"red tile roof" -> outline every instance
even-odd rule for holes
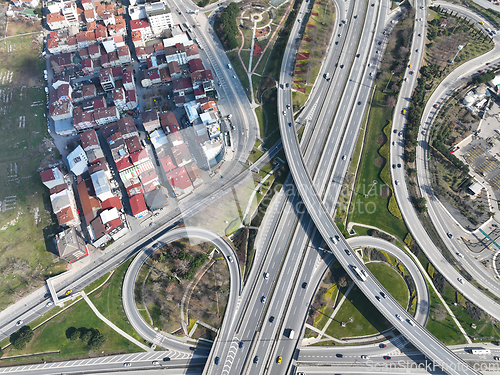
[[[130,204],[133,215],[136,216],[147,211],[147,210],[144,198],[142,194],[138,194],[130,198]]]
[[[119,198],[119,197],[114,196],[116,197],[109,198],[101,203],[101,207],[102,209],[106,209],[113,208],[122,209],[122,204]]]

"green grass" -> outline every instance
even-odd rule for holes
[[[462,344],[466,342],[465,338],[463,336],[453,320],[447,313],[444,307],[441,303],[438,297],[432,288],[428,286],[430,297],[430,303],[431,305],[429,319],[426,326],[426,329],[446,345],[451,345]]]
[[[388,198],[382,196],[382,188],[384,185],[379,175],[382,169],[383,164],[375,165],[376,160],[380,161],[381,155],[377,152],[381,146],[381,141],[385,140],[382,130],[387,124],[387,122],[392,116],[392,109],[387,107],[377,106],[372,106],[365,136],[365,143],[363,149],[357,177],[349,221],[361,223],[377,227],[402,239],[407,235],[407,229],[403,221],[392,215],[388,210]],[[368,194],[373,181],[378,182],[369,194]],[[368,198],[363,198],[365,194],[369,195]],[[379,140],[380,144],[375,140]]]
[[[41,360],[41,358],[47,359],[59,360],[72,358],[77,356],[84,357],[97,354],[80,340],[72,341],[66,338],[66,330],[71,327],[79,328],[82,327],[97,329],[106,336],[107,340],[100,350],[107,354],[116,353],[139,352],[141,349],[114,331],[100,320],[91,309],[84,301],[80,301],[61,315],[56,319],[48,322],[35,331],[35,338],[27,346],[24,350],[8,350],[4,356],[9,356],[42,352],[60,350],[60,354],[43,355],[29,358],[29,360]],[[1,360],[3,363],[22,362],[28,359]]]
[[[248,76],[238,56],[238,52],[236,51],[231,51],[233,52],[228,52],[227,54],[230,60],[234,71],[240,80],[248,96],[250,97],[250,93]]]
[[[383,287],[387,289],[390,293],[403,308],[406,309],[408,305],[409,297],[408,289],[406,284],[401,275],[386,263],[380,263],[370,263],[366,265],[369,270],[376,276],[377,280],[381,283]]]
[[[342,306],[326,331],[328,335],[338,338],[377,334],[391,327],[390,324],[356,286],[355,286],[348,295]],[[393,269],[384,263],[378,264],[373,263],[367,265],[373,274],[396,300],[406,308],[408,301],[408,296],[406,284],[400,275]],[[355,318],[352,323],[348,323],[346,327],[341,327],[341,322],[347,321],[351,317]],[[339,295],[339,300],[343,296]]]
[[[118,327],[133,337],[142,342],[145,342],[136,332],[128,322],[126,315],[123,310],[122,299],[122,285],[125,274],[132,260],[131,258],[118,267],[105,285],[94,292],[90,297],[91,300],[102,315],[104,316],[112,322]]]

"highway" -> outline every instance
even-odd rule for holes
[[[233,314],[225,314],[218,334],[224,335],[225,331],[229,329],[234,322],[234,313],[237,309],[237,302],[242,290],[240,267],[236,261],[237,257],[232,248],[225,240],[215,233],[204,228],[186,227],[182,227],[168,232],[158,239],[156,243],[148,247],[144,247],[131,263],[125,275],[122,290],[123,302],[124,310],[131,325],[141,337],[161,347],[167,347],[171,350],[175,350],[183,352],[189,352],[192,345],[182,343],[176,340],[176,338],[163,332],[161,333],[156,330],[144,321],[136,306],[134,293],[137,276],[143,264],[161,244],[168,243],[182,238],[199,239],[210,242],[224,255],[230,274],[230,292],[226,310]],[[232,262],[228,260],[228,256],[232,257]]]
[[[392,324],[411,342],[420,350],[435,361],[439,361],[450,374],[471,374],[476,373],[470,366],[455,355],[443,344],[417,323],[413,322],[413,326],[407,323],[414,319],[389,296],[379,303],[374,297],[381,291],[386,292],[385,290],[360,261],[354,257],[347,255],[344,249],[348,246],[330,216],[322,202],[305,167],[295,131],[288,123],[294,120],[289,116],[280,116],[280,128],[283,144],[291,172],[301,197],[318,230],[325,241],[334,253],[337,259],[347,272],[354,274],[351,270],[352,265],[365,272],[368,276],[366,280],[362,281],[355,276],[352,278],[367,297]],[[291,94],[285,95],[281,89],[278,93],[278,108],[281,113],[291,101]],[[279,82],[290,83],[290,77],[287,64],[283,63]],[[423,12],[416,9],[416,17],[425,16],[425,9]],[[396,311],[400,319],[395,316]],[[337,241],[333,238],[338,236]]]
[[[471,274],[476,281],[496,294],[500,296],[500,287],[494,280],[491,273],[488,280],[488,272],[482,265],[477,262],[464,261],[456,255],[458,243],[454,240],[450,240],[447,236],[452,220],[443,213],[443,209],[432,190],[427,162],[429,147],[427,139],[430,133],[429,126],[437,110],[432,106],[436,103],[442,104],[453,91],[465,82],[464,78],[468,78],[479,69],[487,68],[486,62],[500,62],[500,49],[497,43],[494,49],[486,54],[468,62],[460,66],[444,79],[429,99],[423,113],[419,132],[416,159],[418,182],[422,196],[427,199],[428,212],[438,234],[467,272]],[[406,224],[415,240],[434,266],[447,280],[455,289],[459,290],[464,296],[496,319],[500,319],[500,305],[465,279],[463,284],[458,281],[463,277],[456,269],[442,254],[436,246],[421,223],[411,202],[405,178],[405,169],[392,169],[392,179],[396,198]],[[416,48],[412,47],[412,55],[409,63],[414,66],[406,72],[407,81],[402,84],[399,100],[394,111],[392,141],[396,143],[390,150],[391,164],[403,163],[403,137],[399,135],[399,131],[404,131],[405,117],[401,112],[408,107],[406,99],[411,97],[417,74],[410,75],[409,70],[419,72],[421,54],[415,52]],[[419,38],[415,32],[413,44],[422,51],[424,44],[424,38]],[[423,23],[416,22],[416,30],[425,36],[425,27]],[[454,6],[452,10],[464,10],[464,8]],[[476,17],[475,13],[467,13],[471,18]],[[495,41],[500,41],[500,37],[495,37]]]

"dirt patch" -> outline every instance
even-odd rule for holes
[[[383,135],[379,135],[376,139],[376,143],[379,145],[381,145],[385,143],[385,137]]]
[[[379,157],[374,160],[374,165],[377,167],[381,168],[384,164],[384,159],[381,157]]]
[[[390,197],[391,193],[390,189],[386,186],[385,186],[380,189],[380,196],[386,199]]]
[[[445,309],[442,305],[439,305],[434,311],[433,318],[438,321],[442,321],[446,319],[447,315],[447,311]]]
[[[102,293],[110,284],[109,282],[107,283],[103,286],[101,291],[93,297],[95,298],[99,298],[102,294]]]

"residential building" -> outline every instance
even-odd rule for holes
[[[193,92],[193,87],[192,83],[191,78],[186,77],[186,78],[177,79],[173,79],[172,84],[172,88],[174,95],[185,96],[185,95]]]
[[[164,47],[165,58],[166,58],[167,63],[169,63],[175,61],[180,65],[184,65],[188,63],[188,60],[185,47],[184,44],[179,43],[174,46],[166,47]]]
[[[90,175],[93,185],[96,196],[101,202],[113,197],[109,183],[109,182],[103,170],[99,170]]]
[[[104,90],[106,91],[110,91],[115,88],[115,84],[112,72],[113,71],[109,68],[105,69],[102,69],[99,73],[99,77],[100,83]]]
[[[147,209],[143,194],[137,194],[129,198],[131,208],[133,216],[137,218],[140,218],[147,214],[148,214],[148,209]]]
[[[184,143],[182,143],[171,148],[171,150],[175,160],[177,166],[181,167],[191,162],[192,161],[192,157],[189,151],[188,146]]]
[[[78,25],[79,22],[78,19],[77,7],[75,1],[69,0],[71,1],[64,1],[63,3],[62,12],[67,22],[71,25]]]
[[[129,70],[128,70],[123,73],[123,77],[122,81],[124,90],[128,91],[131,90],[135,90],[136,88],[135,84],[134,79],[133,71]]]
[[[89,253],[89,249],[81,235],[77,232],[75,228],[69,228],[57,234],[55,238],[60,258],[68,262],[68,263],[72,263],[88,255]]]
[[[160,35],[163,31],[172,27],[173,23],[172,16],[170,11],[163,2],[159,1],[148,4],[145,4],[145,9],[146,13],[153,35]]]
[[[165,156],[160,159],[159,160],[165,173],[167,173],[176,168],[178,168],[172,160],[170,156]]]
[[[81,68],[84,75],[90,75],[94,73],[94,67],[93,60],[90,58],[86,58],[81,60]]]
[[[51,13],[47,14],[46,19],[47,26],[52,30],[57,30],[69,26],[69,24],[65,17],[59,12],[55,12],[57,13]]]
[[[185,45],[185,51],[187,60],[190,61],[194,59],[199,59],[200,57],[198,46],[194,43],[187,45]]]
[[[53,121],[57,121],[71,118],[73,115],[73,106],[71,102],[66,102],[64,103],[58,104],[54,104],[50,105],[49,110],[50,115],[53,120]]]
[[[180,167],[166,173],[166,177],[172,188],[176,197],[182,197],[192,192],[194,188],[190,179],[184,167]]]
[[[94,119],[97,125],[102,126],[118,120],[120,117],[117,106],[113,106],[111,107],[97,109],[94,113]]]
[[[88,50],[89,56],[90,58],[95,60],[100,58],[101,54],[100,47],[99,49],[99,44],[95,43],[97,44],[93,44],[89,45]]]
[[[125,116],[117,121],[117,130],[121,135],[123,139],[125,139],[133,137],[138,137],[139,133],[135,125],[133,118],[129,116]]]
[[[161,78],[161,83],[165,83],[168,84],[172,82],[172,79],[170,75],[167,67],[165,67],[160,69],[159,68],[160,80]]]
[[[197,58],[198,59],[191,59],[189,62],[190,71],[193,73],[205,70],[201,59]]]
[[[121,64],[126,64],[131,62],[131,56],[129,48],[127,45],[123,45],[125,46],[118,47],[117,50],[119,60]]]
[[[51,189],[59,185],[63,185],[66,186],[66,183],[64,179],[64,175],[63,174],[58,166],[42,171],[40,174],[42,182],[47,188]]]
[[[130,90],[126,91],[126,105],[129,110],[133,110],[137,107],[138,103],[137,99],[136,92],[135,90]]]
[[[125,92],[121,86],[120,88],[116,88],[112,90],[113,100],[115,106],[121,109],[123,109],[126,105],[126,101]]]
[[[130,24],[131,32],[136,31],[140,31],[143,40],[146,41],[152,39],[153,35],[149,22],[145,19],[140,19],[136,20],[130,20]]]
[[[195,162],[194,162],[187,164],[185,167],[187,173],[195,189],[203,184],[203,179],[201,174]]]
[[[91,112],[85,112],[80,110],[77,112],[75,111],[72,122],[74,127],[77,131],[81,131],[94,128],[96,126],[96,122],[95,122],[93,113]],[[76,107],[79,108],[81,107]]]
[[[68,154],[67,159],[68,164],[70,171],[76,175],[74,176],[79,176],[88,170],[88,159],[86,154],[82,147],[79,144],[72,152]]]
[[[143,125],[146,131],[149,133],[161,127],[160,122],[157,111],[153,109],[154,110],[147,111],[143,111],[141,114]]]

